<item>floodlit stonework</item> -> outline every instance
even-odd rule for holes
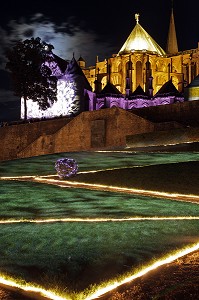
[[[135,14],[136,23],[133,29],[119,51],[111,57],[102,61],[97,60],[95,66],[86,67],[86,63],[81,56],[77,61],[73,58],[70,62],[63,60],[52,53],[54,60],[49,67],[52,71],[52,75],[57,77],[57,102],[53,104],[50,108],[44,111],[39,108],[38,103],[30,100],[27,103],[27,113],[28,119],[43,118],[49,118],[63,116],[73,116],[85,111],[92,111],[106,108],[117,107],[127,110],[146,107],[172,104],[186,100],[199,100],[197,90],[191,88],[187,98],[184,97],[184,91],[199,73],[199,48],[179,52],[178,49],[173,10],[172,9],[166,51],[154,40],[140,24],[140,17],[138,13]],[[24,119],[24,105],[22,98],[21,107],[21,118]]]
[[[136,24],[129,36],[118,53],[109,58],[102,61],[97,60],[95,66],[87,67],[84,65],[83,70],[93,90],[98,94],[105,87],[108,82],[112,83],[123,95],[128,95],[129,89],[132,93],[140,85],[143,90],[150,96],[154,96],[167,81],[171,79],[176,88],[179,92],[183,92],[185,87],[199,74],[199,46],[194,49],[182,51],[178,51],[177,41],[175,27],[174,16],[172,11],[168,36],[167,47],[166,53],[145,30],[141,25],[138,17],[136,13]],[[150,79],[152,76],[152,86],[150,86]]]
[[[106,60],[101,62],[97,60],[95,66],[87,67],[84,60],[81,56],[77,61],[73,58],[71,62],[67,62],[60,58],[55,56],[55,63],[52,67],[55,71],[54,75],[59,77],[58,84],[66,89],[66,81],[74,83],[77,94],[72,93],[76,103],[68,102],[68,110],[61,109],[66,103],[68,95],[59,89],[60,96],[57,105],[57,113],[51,108],[52,116],[45,112],[45,117],[42,111],[38,110],[36,115],[32,115],[31,104],[28,117],[29,121],[19,122],[0,128],[2,147],[0,155],[0,160],[5,160],[74,151],[86,151],[104,149],[119,149],[127,147],[140,147],[199,144],[199,123],[198,119],[199,109],[199,52],[199,48],[179,52],[176,39],[174,19],[172,11],[167,48],[166,53],[143,28],[140,24],[139,17],[136,13],[136,25],[119,52]],[[142,42],[144,38],[144,49]]]

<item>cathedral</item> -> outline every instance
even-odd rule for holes
[[[89,101],[89,110],[93,110],[115,106],[128,109],[167,104],[171,104],[176,102],[180,102],[192,99],[185,99],[184,92],[189,85],[199,73],[199,48],[178,52],[178,46],[175,25],[173,8],[171,12],[166,52],[158,44],[147,32],[140,24],[140,18],[139,14],[135,14],[135,26],[118,53],[107,59],[101,62],[97,60],[95,66],[86,68],[85,62],[81,57],[78,61],[92,88],[93,93],[89,92],[87,94]],[[195,98],[199,99],[199,94],[195,95],[194,91]]]
[[[42,111],[36,102],[29,99],[27,105],[27,119],[44,118],[49,118],[63,116],[74,116],[84,111],[91,111],[106,108],[117,107],[128,110],[145,107],[171,104],[188,100],[199,100],[199,42],[198,48],[179,52],[176,34],[173,7],[171,12],[167,44],[165,52],[140,24],[140,17],[138,13],[135,14],[135,26],[118,53],[103,61],[96,60],[95,66],[86,67],[86,63],[82,57],[77,60],[73,57],[72,61],[66,61],[52,53],[51,54],[54,58],[53,64],[48,67],[52,70],[52,75],[57,77],[57,102],[52,105],[49,109]],[[21,118],[24,119],[24,102],[21,98]]]

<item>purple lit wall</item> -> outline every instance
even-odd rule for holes
[[[83,73],[81,69],[74,58],[69,62],[67,62],[51,54],[53,57],[52,61],[44,63],[51,69],[52,75],[57,77],[57,101],[51,105],[48,109],[44,110],[40,109],[38,103],[30,99],[27,102],[27,119],[45,118],[47,119],[62,116],[72,116],[76,115],[82,111],[88,110],[91,111],[106,108],[110,108],[114,106],[127,110],[138,108],[162,105],[171,104],[184,101],[184,96],[172,96],[167,93],[151,97],[139,95],[134,95],[133,99],[123,95],[118,95],[110,94],[107,96],[102,94],[99,98],[98,95],[90,90]],[[21,102],[21,118],[24,119],[24,100],[22,97]]]
[[[75,113],[78,109],[78,97],[76,94],[76,87],[75,82],[68,77],[66,76],[63,78],[58,80],[57,85],[57,101],[51,105],[52,106],[45,110],[40,109],[38,103],[30,99],[27,102],[27,119],[44,118],[51,118],[59,116],[69,116]],[[22,97],[21,102],[21,118],[24,119],[24,100]],[[76,103],[76,106],[74,106],[74,103]]]
[[[133,100],[126,99],[123,97],[119,98],[109,96],[101,98],[97,98],[96,94],[91,92],[88,92],[87,94],[89,98],[89,109],[90,111],[94,110],[98,110],[104,108],[110,108],[114,106],[119,107],[126,110],[130,110],[130,109],[146,107],[155,106],[161,105],[172,104],[176,102],[183,102],[184,98],[182,97],[170,96],[161,97],[157,97],[150,99],[142,99],[142,98],[138,96],[137,98]]]
[[[78,113],[80,109],[80,99],[77,87],[77,81],[73,74],[70,74],[67,69],[63,72],[55,60],[48,63],[46,63],[51,70],[52,76],[56,76],[58,78],[57,83],[57,101],[52,104],[48,109],[44,110],[40,109],[40,108],[37,102],[30,99],[27,100],[27,119],[44,118],[48,119],[49,118],[57,117],[62,116],[70,116]],[[25,99],[21,98],[21,119],[24,119],[24,100]],[[71,67],[70,63],[67,64]]]

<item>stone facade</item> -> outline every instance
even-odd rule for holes
[[[100,149],[124,148],[126,144],[126,135],[132,135],[141,133],[152,132],[154,129],[154,124],[151,122],[124,110],[117,108],[113,108],[90,112],[84,112],[73,118],[66,118],[51,120],[8,126],[1,128],[0,129],[1,142],[3,146],[0,155],[0,160],[6,160],[57,153],[75,151],[86,151]]]
[[[119,51],[111,57],[100,62],[97,57],[95,66],[87,67],[84,62],[81,66],[92,88],[92,90],[98,93],[105,87],[108,82],[112,83],[122,94],[126,95],[126,79],[129,78],[128,87],[132,92],[140,85],[143,90],[151,96],[156,94],[162,86],[164,84],[171,79],[173,83],[179,92],[183,92],[185,86],[191,83],[191,82],[199,73],[199,45],[194,49],[183,51],[178,51],[177,37],[175,28],[174,15],[172,8],[168,34],[167,47],[165,52],[161,47],[146,31],[139,23],[139,14],[135,14],[136,24],[132,31]],[[150,76],[153,78],[153,90],[150,92],[149,81]]]
[[[199,123],[198,119],[199,111],[199,101],[186,101],[188,102],[179,103],[163,106],[150,107],[128,111],[116,107],[88,112],[84,112],[73,118],[64,117],[59,119],[46,120],[30,123],[10,125],[0,128],[1,145],[0,160],[7,160],[65,152],[84,151],[123,149],[127,147],[149,146],[156,145],[169,145],[172,141],[172,144],[191,143],[199,142]]]
[[[123,149],[130,147],[161,145],[165,146],[171,144],[192,143],[199,142],[199,123],[198,119],[199,111],[199,101],[188,101],[186,102],[163,106],[150,107],[128,111],[116,107],[88,112],[84,112],[73,118],[64,118],[14,125],[5,126],[0,128],[1,145],[0,160],[6,160],[66,152]]]
[[[199,72],[199,48],[196,49],[180,52],[174,55],[168,55],[164,57],[157,54],[149,53],[151,52],[137,51],[129,54],[119,55],[114,55],[107,60],[100,62],[96,62],[95,66],[88,68],[84,68],[83,70],[93,90],[101,89],[108,83],[108,75],[110,78],[110,82],[115,85],[122,94],[126,94],[126,78],[130,75],[130,87],[133,92],[139,84],[146,93],[147,91],[148,77],[146,65],[148,61],[150,65],[150,74],[153,78],[153,94],[156,94],[163,84],[167,82],[170,78],[179,92],[183,91],[185,86],[191,82]],[[107,64],[109,66],[110,74],[108,72]],[[98,87],[95,87],[97,83]]]
[[[62,115],[62,110],[59,114],[60,119],[42,120],[38,121],[34,120],[29,123],[11,125],[0,128],[0,136],[2,145],[0,155],[0,160],[6,160],[65,152],[98,150],[103,149],[116,149],[139,145],[143,146],[164,145],[171,143],[188,143],[199,142],[199,101],[185,101],[178,97],[166,99],[168,95],[164,92],[164,98],[158,97],[158,92],[166,83],[171,81],[177,91],[183,94],[185,87],[189,87],[186,92],[193,98],[185,100],[198,100],[198,85],[191,83],[199,72],[199,46],[195,49],[173,53],[169,50],[166,54],[150,36],[146,33],[138,22],[138,13],[135,29],[132,33],[132,39],[137,36],[134,31],[139,30],[145,43],[148,38],[154,47],[131,49],[127,41],[118,53],[101,62],[97,60],[95,65],[86,69],[84,60],[80,58],[78,66],[74,58],[70,64],[64,62],[65,68],[61,68],[62,60],[58,59],[53,69],[61,71],[61,80],[65,82],[66,75],[72,77],[78,84],[78,111],[74,113]],[[104,96],[103,101],[110,104],[108,108],[100,103],[100,96],[98,103],[94,96],[98,94],[110,83],[119,91],[121,97],[108,95]],[[133,105],[135,100],[127,97],[140,87],[146,95],[142,95],[141,99],[136,98],[138,106],[147,106],[149,102],[154,105],[148,107],[136,109]],[[65,94],[61,99],[61,103],[66,103]],[[177,49],[177,44],[169,49]],[[119,104],[125,103],[124,107]],[[89,106],[92,101],[92,107]],[[128,99],[122,102],[121,100]]]

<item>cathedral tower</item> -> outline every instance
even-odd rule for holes
[[[173,9],[173,5],[172,4],[172,9],[170,19],[169,29],[168,34],[167,44],[166,51],[167,54],[176,54],[178,51],[178,45],[177,41],[175,25]]]
[[[135,14],[136,23],[133,29],[118,52],[107,59],[103,61],[96,60],[96,65],[88,68],[84,68],[83,70],[93,91],[101,92],[108,82],[112,84],[124,95],[132,93],[140,86],[147,95],[154,96],[168,80],[171,80],[174,85],[179,92],[183,92],[185,87],[199,74],[199,48],[179,52],[178,47],[174,17],[174,11],[172,3],[170,18],[166,51],[155,41],[141,25],[139,21],[139,13]],[[96,82],[97,82],[100,89],[95,90]]]

